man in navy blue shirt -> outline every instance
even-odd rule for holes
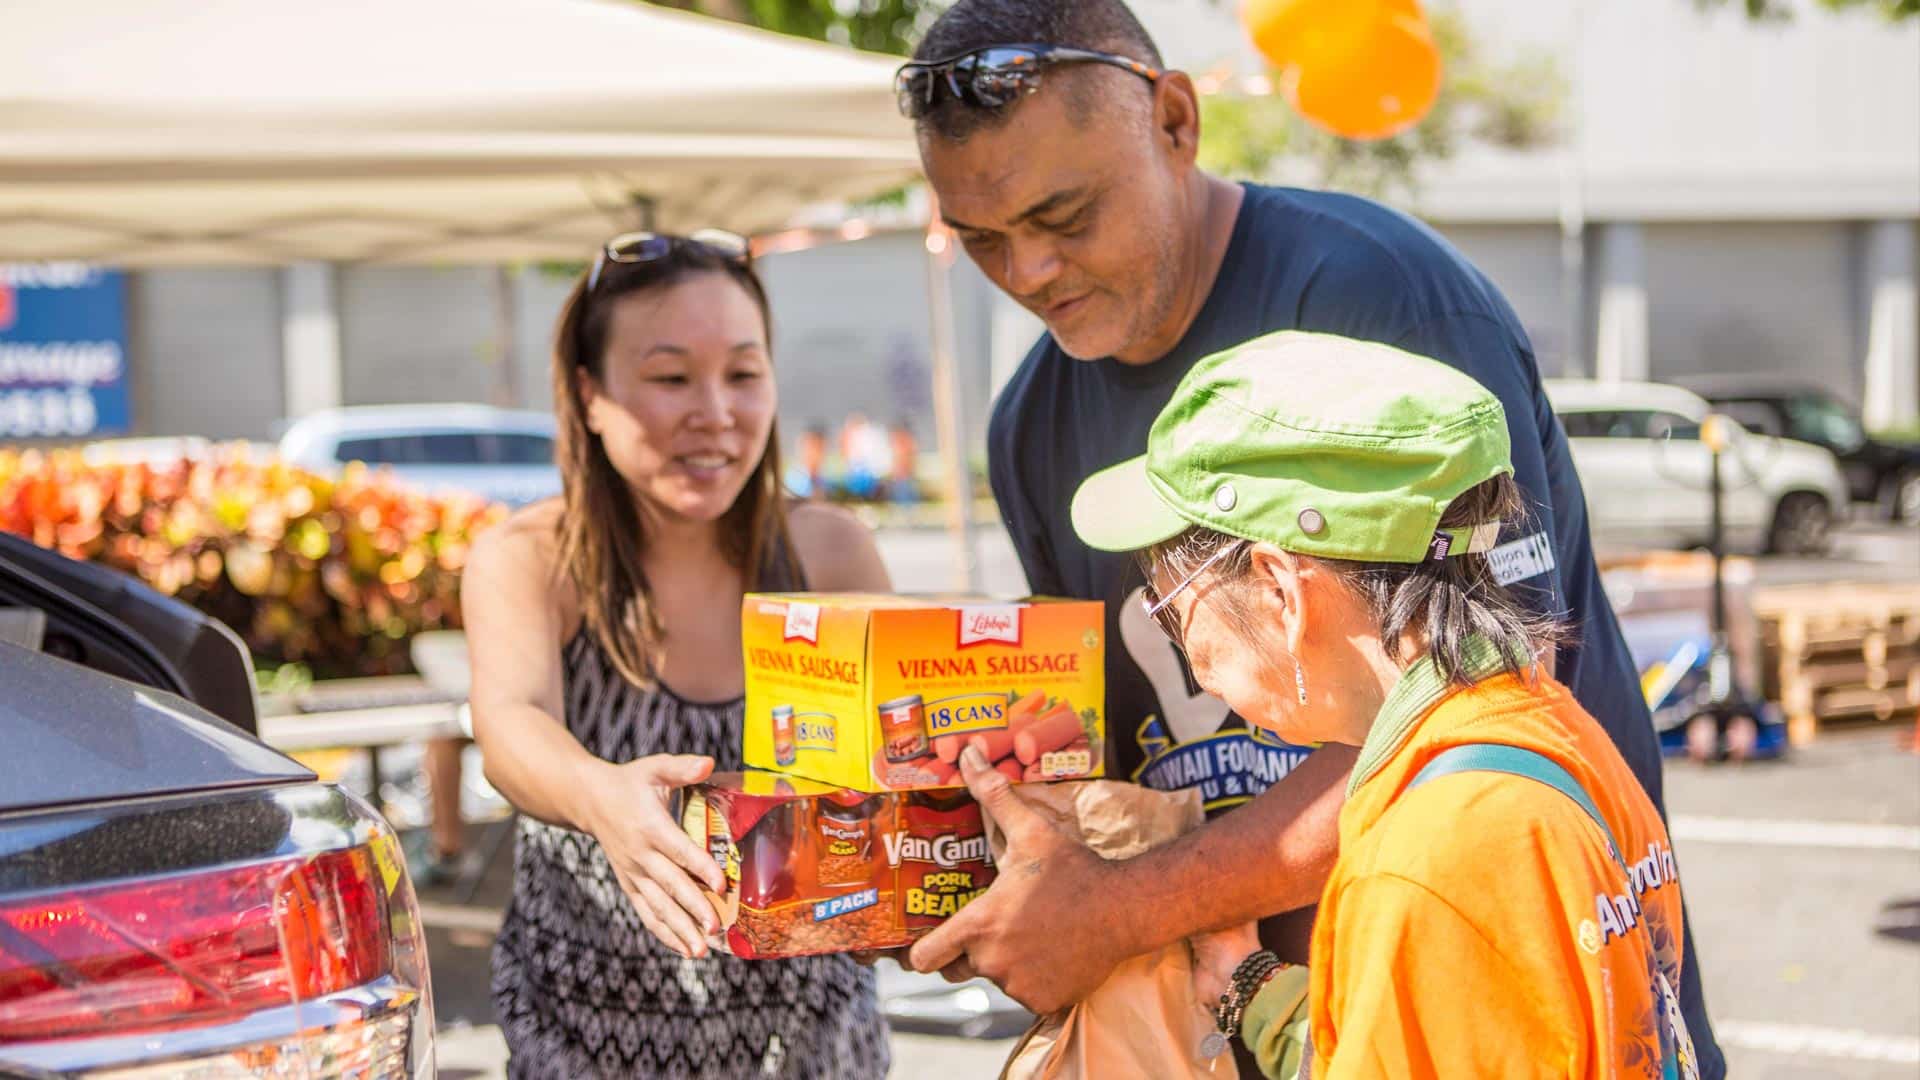
[[[1254,731],[1191,683],[1179,652],[1153,625],[1138,602],[1145,582],[1130,557],[1093,551],[1077,541],[1068,516],[1072,496],[1084,477],[1142,451],[1150,424],[1198,358],[1275,330],[1297,328],[1384,342],[1460,367],[1498,395],[1507,412],[1517,479],[1532,501],[1532,518],[1508,529],[1493,557],[1501,576],[1574,629],[1548,665],[1609,732],[1656,804],[1662,804],[1661,759],[1634,667],[1599,582],[1579,481],[1520,322],[1494,285],[1434,231],[1396,211],[1350,195],[1226,183],[1197,168],[1198,97],[1185,74],[1164,71],[1152,41],[1120,0],[960,0],[934,24],[899,79],[903,106],[916,121],[924,164],[944,218],[984,274],[1048,326],[996,403],[988,437],[992,490],[1034,592],[1104,600],[1108,615],[1108,775],[1164,789],[1199,788],[1212,820],[1185,840],[1126,863],[1107,864],[1048,828],[1013,836],[1009,864],[1023,864],[912,952],[916,967],[987,975],[1038,1012],[1079,1000],[1122,959],[1201,932],[1313,906],[1332,862],[1350,750],[1293,748]],[[1725,1071],[1704,1011],[1689,933],[1683,999],[1706,1077]],[[1299,935],[1270,920],[1262,934],[1299,955]]]

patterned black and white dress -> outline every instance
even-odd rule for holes
[[[619,888],[607,857],[593,837],[521,816],[517,840],[514,893],[493,953],[492,998],[510,1052],[509,1073],[515,1078],[656,1077],[878,1078],[886,1076],[890,1062],[887,1032],[877,1006],[874,972],[844,956],[752,961],[719,955],[687,960],[655,941]],[[563,650],[566,724],[588,751],[615,763],[659,753],[711,755],[718,770],[739,769],[743,701],[709,704],[684,700],[663,686],[644,690],[625,679],[584,627]]]

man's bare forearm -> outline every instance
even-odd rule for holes
[[[1199,933],[1218,930],[1316,904],[1338,853],[1338,817],[1357,750],[1346,746],[1328,746],[1311,753],[1296,769],[1249,803],[1210,822],[1173,843],[1127,862],[1118,874],[1116,908],[1127,924],[1123,929],[1135,954],[1152,950]]]

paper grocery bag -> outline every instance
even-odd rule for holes
[[[1123,962],[1099,988],[1077,1005],[1038,1020],[1017,1045],[1001,1073],[1003,1080],[1052,1080],[1138,1076],[1162,1078],[1236,1078],[1235,1056],[1228,1051],[1209,1061],[1200,1057],[1199,1046],[1216,1025],[1207,1004],[1199,1001],[1193,984],[1191,952],[1183,942]],[[1019,793],[1054,823],[1108,859],[1131,858],[1199,826],[1205,820],[1198,791],[1166,793],[1123,782],[1101,780],[1020,786]],[[996,860],[1005,854],[1005,836],[988,817],[987,832]]]

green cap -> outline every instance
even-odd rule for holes
[[[1187,373],[1149,431],[1146,454],[1094,474],[1077,491],[1070,511],[1077,535],[1096,550],[1125,551],[1147,548],[1197,525],[1298,553],[1345,560],[1411,563],[1489,548],[1498,534],[1497,521],[1440,533],[1438,523],[1453,498],[1500,474],[1513,471],[1503,406],[1488,389],[1453,367],[1385,345],[1318,333],[1281,331],[1204,358]]]

